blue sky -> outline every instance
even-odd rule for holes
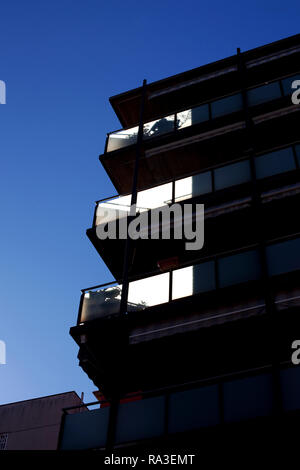
[[[7,344],[7,365],[0,365],[0,404],[71,390],[84,391],[87,400],[92,400],[93,385],[77,364],[77,347],[68,333],[69,327],[75,325],[81,288],[111,280],[111,275],[85,235],[85,229],[91,226],[95,200],[115,194],[115,190],[98,160],[98,155],[103,151],[106,133],[121,127],[108,102],[110,96],[141,85],[144,77],[150,82],[234,54],[239,46],[242,51],[298,33],[300,7],[297,1],[254,1],[204,2],[193,0],[178,2],[167,0],[147,2],[132,0],[122,1],[84,0],[26,0],[3,0],[0,9],[0,78],[7,84],[7,105],[0,105],[0,149],[1,163],[0,178],[1,206],[0,257],[0,338]]]

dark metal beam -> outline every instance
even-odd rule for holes
[[[128,220],[129,223],[136,215],[137,190],[139,166],[139,163],[142,151],[143,134],[144,112],[147,86],[145,78],[143,82],[141,102],[140,113],[139,127],[137,139],[136,150],[136,155],[134,171],[133,177],[131,199],[131,203],[130,212]],[[129,283],[129,274],[132,262],[133,256],[133,245],[132,241],[127,234],[124,256],[122,283],[122,290],[120,306],[120,317],[124,316],[127,312],[127,306]]]

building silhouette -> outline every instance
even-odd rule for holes
[[[86,233],[113,275],[115,282],[82,290],[77,323],[70,331],[79,348],[79,364],[102,394],[103,407],[72,415],[66,410],[62,426],[60,449],[97,449],[105,451],[115,449],[126,453],[158,449],[195,449],[223,439],[247,440],[249,435],[258,442],[272,431],[287,434],[297,422],[300,408],[300,368],[291,362],[293,340],[298,339],[300,290],[299,186],[300,142],[299,126],[300,106],[292,103],[293,82],[300,79],[300,35],[297,35],[214,62],[115,96],[109,99],[124,129],[109,134],[100,160],[117,191],[117,196],[97,202],[92,226]],[[154,239],[101,239],[98,232],[115,222],[117,232],[137,216],[175,203],[183,208],[189,202],[195,213],[189,224],[194,224],[198,204],[204,204],[204,246],[198,250],[186,250],[186,238]],[[161,221],[156,228],[159,235],[169,226],[171,235],[178,220],[171,217],[169,222]],[[136,204],[136,212],[130,212],[131,203]]]

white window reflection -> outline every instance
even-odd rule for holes
[[[175,115],[169,115],[171,116],[164,117],[160,119],[144,124],[144,138],[149,138],[171,132],[174,130],[175,119]]]
[[[139,192],[137,196],[137,204],[136,208],[138,213],[144,212],[152,209],[161,207],[172,202],[172,183],[169,183],[162,185]],[[99,203],[97,208],[95,225],[105,224],[129,215],[131,202],[131,195],[119,197]]]
[[[162,185],[142,191],[138,193],[137,202],[137,207],[140,211],[147,210],[154,208],[160,207],[167,204],[171,202],[172,196],[172,183],[169,183]]]
[[[122,291],[121,286],[110,286],[110,287],[96,291],[90,291],[85,293],[84,295],[81,314],[81,322],[89,321],[106,316],[118,313],[120,308],[121,292]]]
[[[121,218],[126,216],[129,214],[131,199],[131,195],[126,196],[118,197],[98,204],[96,214],[95,226],[99,225],[102,223],[107,223],[117,219],[115,218]]]
[[[193,293],[193,275],[194,277],[193,269],[193,265],[185,268],[177,270],[173,272],[172,300],[192,295]]]
[[[172,300],[197,294],[197,293],[206,292],[216,289],[215,288],[214,260],[206,262],[184,268],[173,271],[172,294]]]
[[[164,273],[159,275],[131,282],[129,286],[128,301],[131,305],[142,306],[146,307],[156,305],[163,303],[168,302],[169,298],[169,273]]]
[[[119,131],[113,133],[109,135],[108,142],[107,150],[108,152],[116,150],[136,143],[137,141],[138,130],[138,126],[133,128]]]
[[[191,110],[188,110],[177,113],[177,128],[179,129],[191,126],[192,124],[192,114]]]
[[[207,172],[185,178],[184,178],[175,182],[175,201],[177,202],[181,200],[188,199],[199,195],[208,193],[212,191],[211,174],[210,172]]]

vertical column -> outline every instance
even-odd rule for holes
[[[136,154],[133,178],[131,200],[130,215],[129,213],[128,224],[136,215],[137,189],[138,178],[139,164],[142,151],[143,132],[144,114],[145,103],[146,95],[146,80],[144,79],[143,83],[141,101],[140,113],[139,126],[136,149]],[[127,310],[127,306],[129,282],[129,273],[132,265],[133,255],[133,241],[127,235],[125,247],[123,268],[122,285],[122,290],[120,306],[120,316],[122,317],[126,314]]]
[[[237,50],[237,58],[244,112],[247,136],[248,148],[251,168],[252,188],[252,204],[253,210],[256,220],[256,238],[258,243],[261,266],[262,274],[262,283],[264,291],[264,296],[270,331],[270,338],[266,338],[266,347],[269,347],[271,338],[272,369],[274,397],[274,416],[279,416],[282,409],[282,402],[280,382],[280,361],[278,343],[279,345],[279,336],[280,328],[271,284],[268,273],[266,250],[266,237],[263,229],[264,225],[261,197],[257,182],[255,164],[255,131],[254,124],[249,111],[246,84],[246,70],[239,47]]]
[[[136,149],[136,154],[133,177],[131,199],[131,205],[128,220],[128,224],[136,215],[137,190],[139,163],[142,151],[144,112],[146,93],[146,80],[143,81],[140,112],[139,126]],[[127,236],[125,246],[123,267],[121,300],[120,305],[119,317],[122,321],[126,318],[129,282],[129,275],[132,264],[134,249],[134,241],[129,238],[127,233]],[[114,447],[118,411],[121,394],[120,388],[114,390],[114,391],[110,401],[110,409],[108,430],[106,448],[106,452],[111,452]],[[127,329],[125,324],[122,325],[122,330],[125,335]]]
[[[112,452],[113,448],[114,448],[115,438],[116,433],[117,419],[119,404],[119,397],[116,393],[116,396],[111,399],[110,403],[109,418],[107,434],[106,447],[106,451],[107,453]]]

